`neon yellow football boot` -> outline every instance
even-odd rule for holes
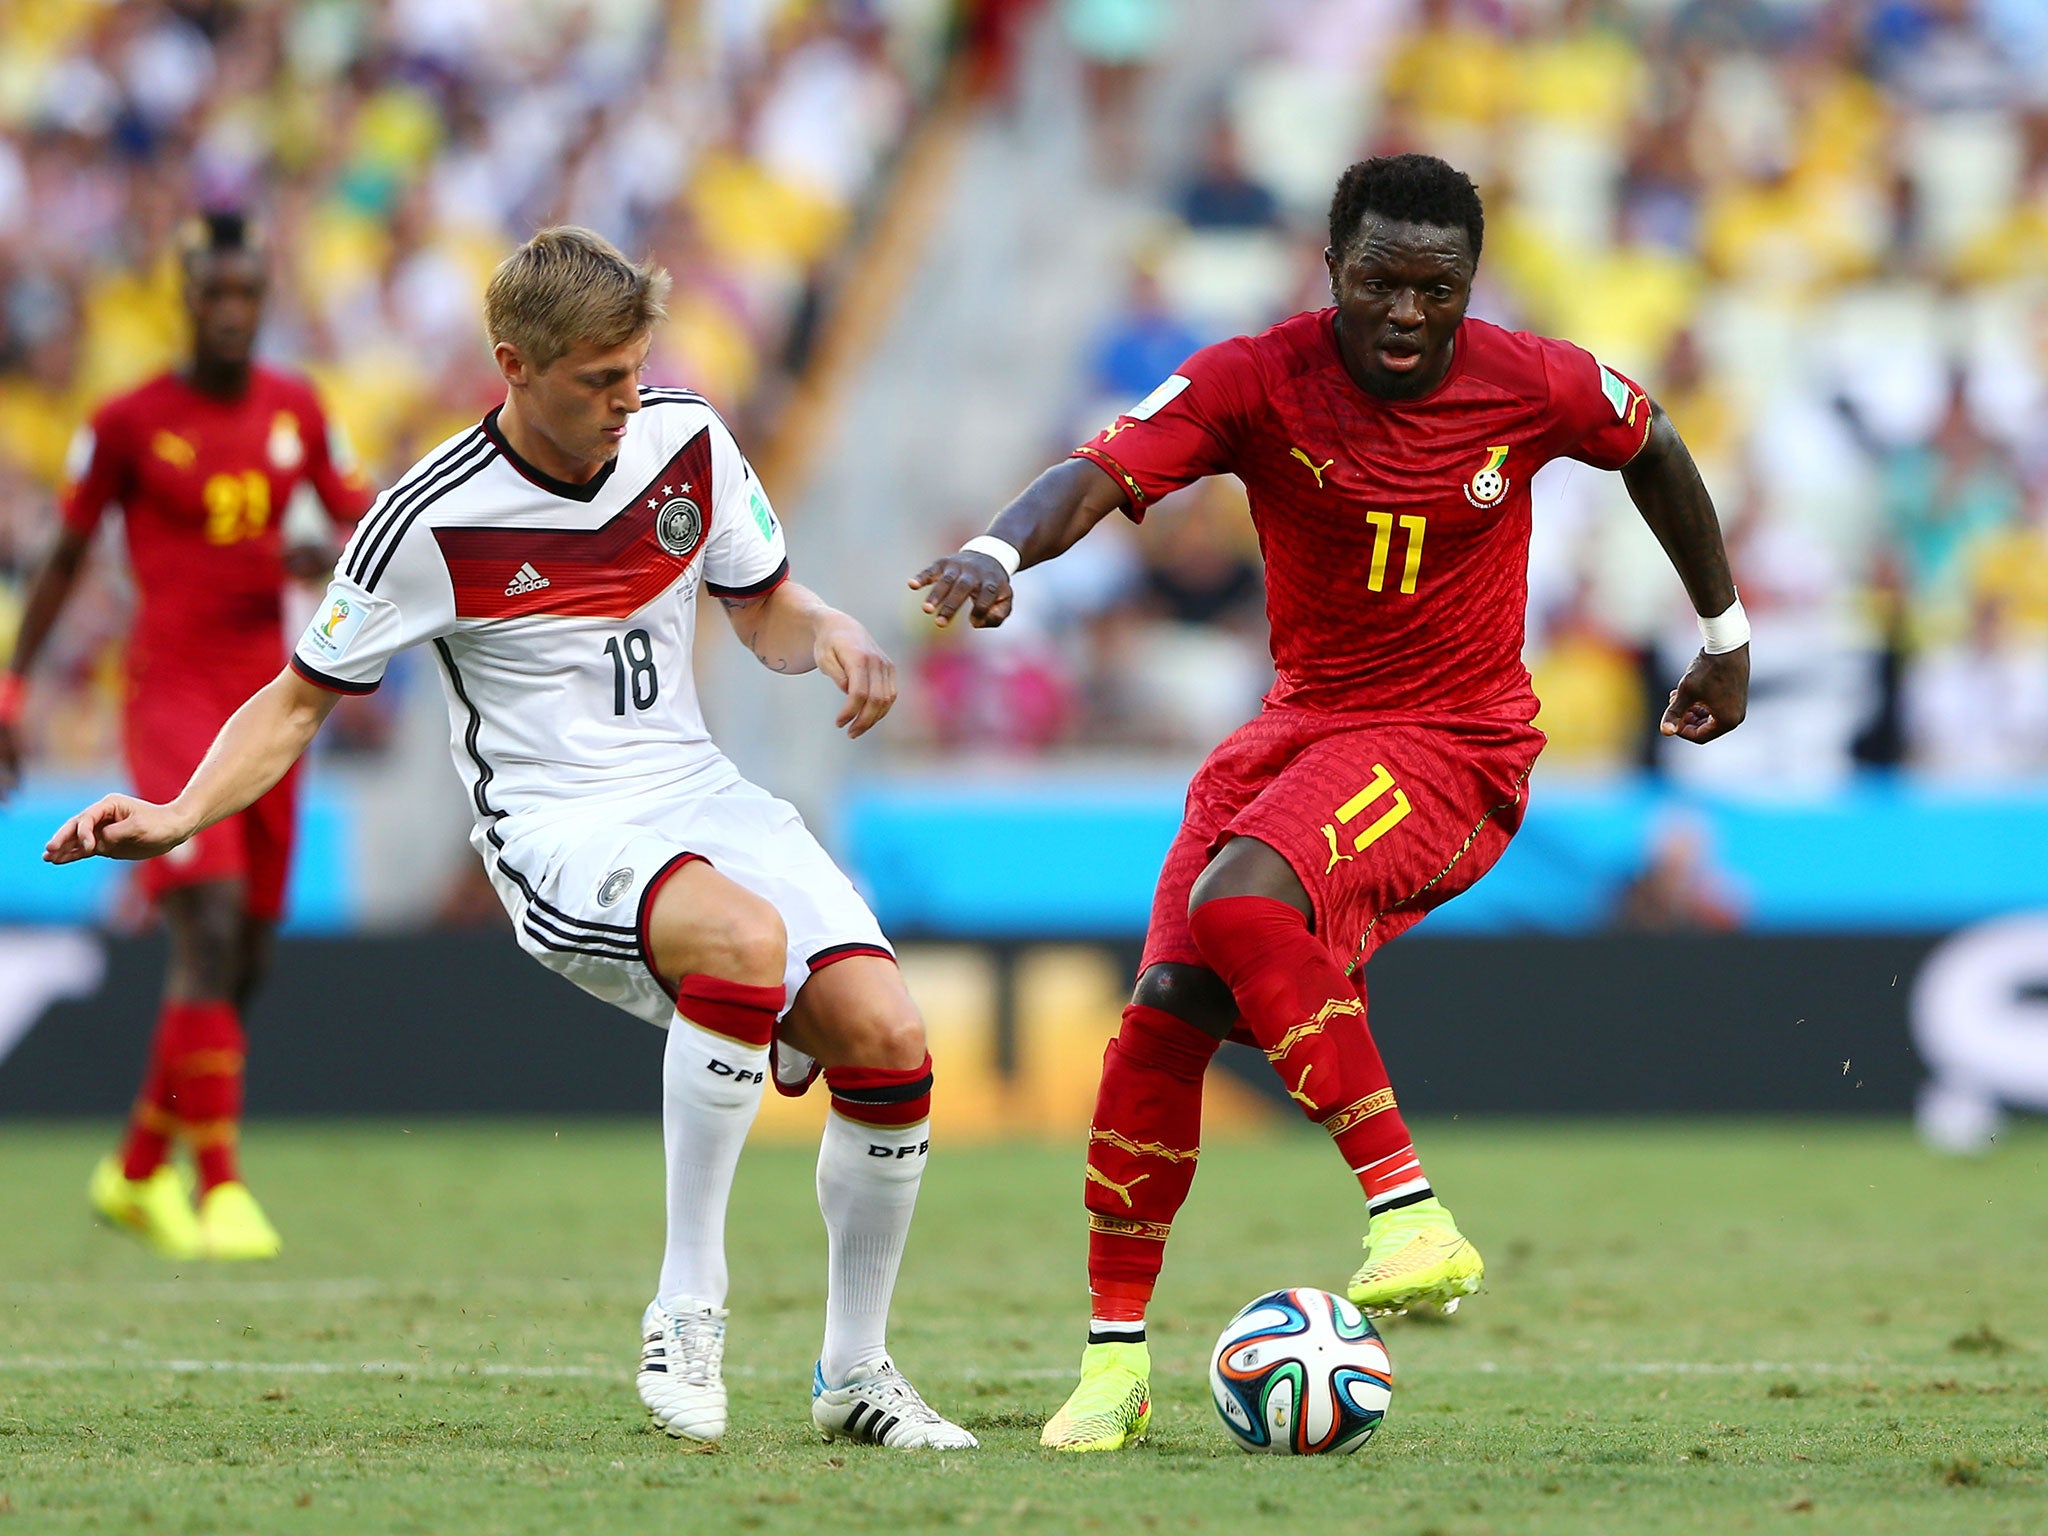
[[[95,1167],[89,1185],[89,1197],[96,1212],[109,1223],[136,1233],[160,1253],[175,1260],[197,1257],[201,1248],[199,1228],[190,1199],[187,1177],[167,1162],[142,1180],[127,1180],[120,1155],[109,1153]]]
[[[245,1185],[235,1180],[216,1185],[201,1198],[197,1220],[201,1252],[205,1258],[228,1261],[270,1259],[281,1250],[281,1238]]]
[[[1484,1275],[1484,1263],[1476,1247],[1459,1232],[1449,1211],[1435,1197],[1370,1218],[1365,1242],[1366,1260],[1349,1282],[1348,1298],[1373,1316],[1400,1315],[1417,1308],[1434,1307],[1447,1314],[1456,1310],[1459,1300],[1478,1291]]]
[[[1042,1428],[1041,1446],[1067,1452],[1111,1451],[1126,1448],[1145,1438],[1151,1418],[1149,1349],[1145,1342],[1088,1344],[1083,1354],[1080,1381],[1065,1404]]]

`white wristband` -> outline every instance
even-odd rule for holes
[[[1739,596],[1726,611],[1715,617],[1699,617],[1698,622],[1703,639],[1703,649],[1707,654],[1718,655],[1738,649],[1750,643],[1751,629]]]
[[[1007,542],[991,535],[981,535],[967,541],[960,552],[982,554],[994,559],[1004,568],[1006,575],[1014,577],[1021,563],[1021,553]]]

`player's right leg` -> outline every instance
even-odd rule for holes
[[[667,1176],[667,1238],[657,1295],[645,1312],[638,1390],[654,1421],[673,1436],[703,1442],[719,1441],[727,1425],[727,1396],[722,1374],[728,1280],[723,1234],[731,1187],[744,1139],[759,1107],[776,1018],[785,1000],[786,932],[774,908],[698,859],[667,865],[642,899],[642,932],[649,965],[676,996],[663,1065],[663,1121]]]
[[[1202,1081],[1209,1062],[1237,1018],[1229,993],[1212,973],[1196,965],[1161,961],[1146,967],[1107,1051],[1088,1147],[1084,1196],[1090,1227],[1088,1261],[1092,1312],[1079,1383],[1040,1433],[1047,1448],[1074,1452],[1122,1450],[1143,1438],[1150,1423],[1150,1361],[1145,1316],[1161,1267],[1171,1225],[1192,1184],[1198,1153]]]
[[[154,892],[170,935],[171,951],[164,1000],[152,1044],[150,1061],[121,1153],[104,1158],[92,1177],[93,1206],[108,1219],[137,1232],[167,1256],[190,1259],[206,1251],[201,1223],[193,1209],[185,1182],[168,1160],[173,1137],[186,1136],[199,1156],[202,1198],[234,1179],[234,1142],[238,1133],[244,1044],[235,996],[243,902],[240,878],[204,880]]]
[[[1186,930],[1187,893],[1203,866],[1210,829],[1193,817],[1169,850],[1160,875],[1140,976],[1117,1035],[1107,1047],[1087,1153],[1084,1193],[1089,1225],[1088,1261],[1091,1313],[1079,1384],[1042,1429],[1041,1444],[1062,1451],[1118,1450],[1138,1442],[1150,1421],[1150,1363],[1145,1320],[1173,1221],[1192,1184],[1198,1152],[1202,1082],[1208,1063],[1238,1017],[1227,988],[1203,966]]]

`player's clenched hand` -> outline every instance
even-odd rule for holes
[[[816,664],[848,697],[835,722],[852,738],[860,737],[887,714],[898,696],[895,665],[860,624],[843,614],[835,614],[820,626],[813,653]]]
[[[994,627],[1000,625],[1012,611],[1013,595],[1010,578],[1000,563],[990,556],[976,552],[957,551],[938,558],[909,580],[911,590],[930,589],[922,607],[943,628],[963,605],[969,605],[970,621],[974,627]]]
[[[1698,743],[1708,742],[1734,729],[1745,717],[1750,668],[1750,652],[1747,645],[1719,654],[1698,653],[1672,694],[1659,726],[1662,734]]]
[[[117,793],[105,797],[64,824],[47,842],[43,858],[51,864],[65,864],[96,855],[117,859],[136,860],[159,856],[185,841],[194,829],[167,807]]]

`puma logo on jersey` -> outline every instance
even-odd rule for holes
[[[551,587],[550,580],[538,572],[530,562],[524,562],[504,590],[506,596],[518,596]]]
[[[1318,465],[1300,447],[1292,447],[1291,456],[1297,459],[1308,468],[1314,477],[1318,489],[1324,488],[1324,474],[1334,463],[1334,457]]]

